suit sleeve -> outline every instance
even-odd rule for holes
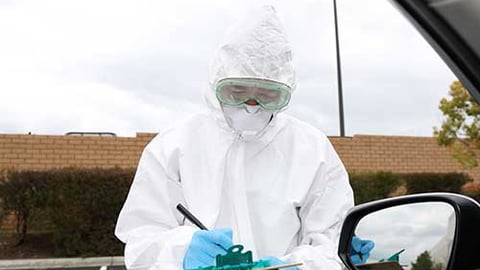
[[[182,263],[184,254],[193,234],[197,230],[189,226],[182,226],[184,220],[175,209],[177,204],[183,202],[182,187],[178,170],[179,155],[178,151],[166,151],[158,136],[143,151],[129,194],[119,215],[115,231],[116,236],[125,244],[125,263],[128,269],[169,269],[173,270],[182,269]]]
[[[319,166],[314,180],[309,192],[300,208],[299,213],[302,225],[301,231],[300,244],[282,259],[292,262],[304,262],[301,269],[318,270],[326,269],[330,270],[343,269],[343,265],[337,254],[339,236],[342,223],[347,211],[353,206],[353,193],[348,180],[348,175],[342,163],[330,142],[327,139],[324,150],[326,153],[326,158]]]

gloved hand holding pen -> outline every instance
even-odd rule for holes
[[[186,208],[182,204],[178,204],[176,207],[179,212],[187,219],[202,230],[195,232],[193,236],[183,260],[183,269],[193,269],[201,267],[208,267],[214,264],[217,255],[225,255],[228,249],[233,246],[233,240],[232,242],[233,233],[232,229],[228,228],[222,229],[216,229],[211,231],[204,225]],[[278,269],[274,266],[278,266],[283,269],[290,270],[298,270],[297,265],[301,265],[302,263],[287,264],[276,257],[268,256],[261,259],[268,262],[270,266],[263,269]]]
[[[200,267],[207,267],[213,265],[218,254],[224,255],[233,244],[232,241],[232,229],[216,229],[210,231],[202,230],[195,232],[185,255],[183,262],[183,269],[194,269]]]
[[[207,267],[213,265],[216,257],[219,254],[223,255],[227,253],[227,249],[233,246],[232,238],[233,236],[233,230],[228,228],[222,229],[217,229],[209,231],[207,227],[200,222],[190,211],[181,204],[177,204],[176,209],[201,230],[194,233],[194,234],[184,257],[183,264],[183,269],[192,269],[200,267]]]

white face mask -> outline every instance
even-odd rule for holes
[[[258,132],[263,130],[270,122],[272,118],[276,111],[269,111],[262,109],[259,105],[254,106],[243,104],[239,106],[230,106],[222,104],[222,108],[226,121],[231,128],[239,132]]]

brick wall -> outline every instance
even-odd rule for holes
[[[104,168],[117,166],[125,168],[136,166],[143,148],[156,135],[151,133],[138,133],[136,137],[95,137],[36,135],[0,135],[0,169],[27,169],[42,170],[53,168],[74,166],[79,167],[100,167]],[[476,179],[480,179],[480,168],[469,170],[463,169],[451,156],[448,148],[438,146],[434,138],[425,137],[383,136],[357,135],[345,138],[335,137],[330,138],[345,165],[349,171],[368,171],[417,172],[466,172]]]
[[[43,170],[52,168],[67,167],[73,166],[78,167],[98,167],[105,168],[117,166],[124,168],[133,167],[137,165],[142,150],[149,141],[153,138],[155,134],[144,133],[140,133],[135,137],[104,137],[82,136],[62,136],[40,135],[0,135],[0,169],[24,169]]]
[[[452,158],[449,148],[438,145],[435,138],[429,137],[388,136],[355,135],[357,136],[347,138],[333,137],[330,138],[340,156],[348,170],[352,172],[373,171],[388,171],[402,173],[431,172],[441,173],[458,172],[463,172],[468,174],[475,179],[480,180],[480,167],[472,169],[464,169],[457,161]]]

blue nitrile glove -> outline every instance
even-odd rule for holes
[[[195,232],[183,260],[183,269],[192,269],[202,267],[212,266],[215,261],[216,255],[220,254],[225,255],[228,248],[229,248],[233,245],[232,240],[232,229],[216,229],[211,231],[203,230]]]
[[[268,257],[264,257],[260,260],[269,262],[270,266],[274,266],[286,264],[287,263],[281,260],[276,257],[270,256],[266,256]],[[290,267],[286,268],[282,268],[282,270],[298,270],[298,268],[296,267]]]
[[[365,264],[370,255],[370,251],[374,248],[375,245],[373,241],[369,240],[363,240],[355,236],[353,236],[351,243],[350,256],[351,262],[356,265],[359,264]]]

